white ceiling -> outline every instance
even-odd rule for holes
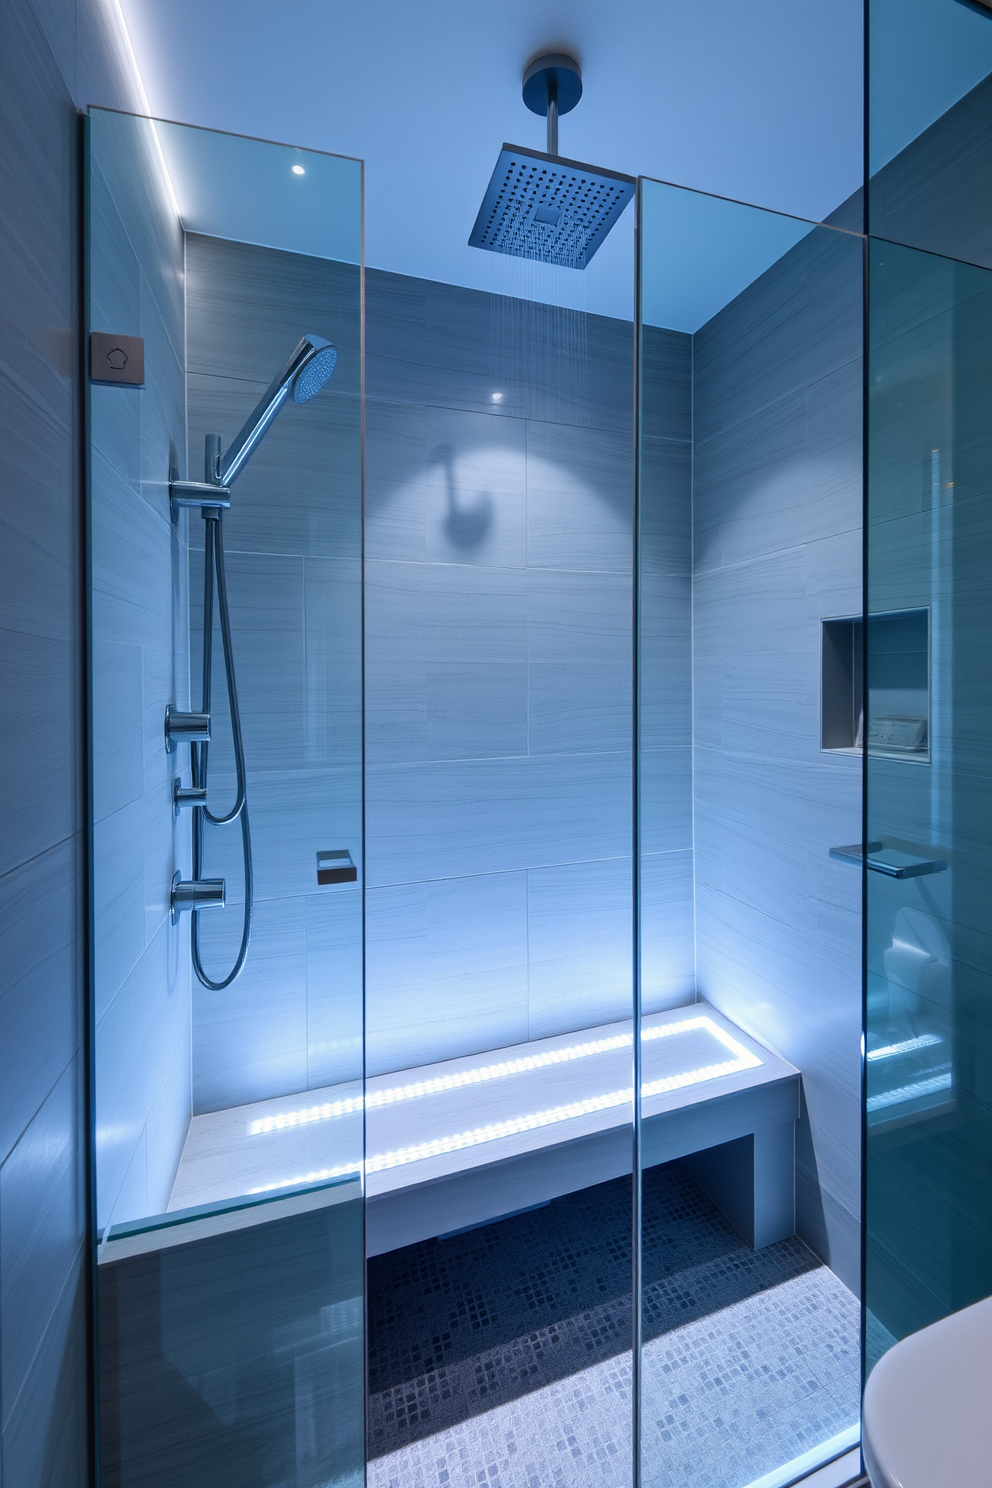
[[[561,120],[561,154],[632,174],[644,174],[819,220],[860,184],[862,157],[862,0],[433,0],[120,0],[152,111],[163,117],[363,158],[366,163],[366,260],[369,266],[629,317],[632,303],[632,209],[628,211],[588,269],[582,273],[516,261],[468,247],[466,241],[503,140],[543,149],[544,120],[527,112],[520,98],[521,69],[538,50],[569,50],[582,64],[585,93],[576,110]]]

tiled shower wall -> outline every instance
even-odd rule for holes
[[[367,1069],[376,1074],[630,1016],[632,337],[630,324],[370,270],[366,277],[366,389]],[[235,990],[193,993],[195,1109],[204,1110],[331,1083],[354,1074],[341,1041],[354,1040],[360,953],[343,899],[315,889],[313,847],[358,846],[358,782],[328,773],[309,714],[316,706],[337,720],[345,753],[358,716],[340,718],[360,651],[349,608],[349,544],[358,534],[347,427],[329,414],[344,393],[345,353],[334,380],[311,406],[286,409],[237,485],[226,527],[258,877],[256,924],[249,963]],[[652,1009],[692,998],[688,573],[688,338],[657,333],[655,458],[665,478],[654,530],[653,615],[673,633],[656,686],[650,741],[656,820],[647,875],[652,901]],[[190,465],[210,428],[232,436],[294,339],[307,326],[340,342],[349,289],[344,266],[189,235]],[[210,870],[240,882],[237,836],[211,837]],[[234,949],[237,914],[203,922],[218,961]],[[333,842],[316,825],[325,808],[338,815]],[[324,679],[306,671],[319,646],[327,653]],[[191,526],[196,590],[200,536]],[[357,526],[341,546],[349,509]]]
[[[631,811],[632,328],[628,323],[372,270],[367,276],[366,656],[368,924],[367,1036],[369,1073],[376,1074],[630,1017]],[[658,755],[657,787],[674,805],[655,845],[676,869],[654,879],[660,919],[676,904],[674,965],[659,1006],[691,997],[691,925],[686,914],[690,743],[686,715],[681,749]],[[687,363],[674,395],[678,439],[686,440]]]
[[[861,758],[820,751],[819,662],[820,619],[860,614],[862,509],[861,362],[862,245],[856,235],[817,229],[703,327],[694,337],[694,782],[698,993],[798,1066],[803,1075],[804,1113],[797,1130],[798,1231],[854,1291],[859,1286],[861,969],[860,874],[829,857],[830,846],[861,840]]]
[[[98,1220],[101,1225],[165,1210],[190,1117],[190,974],[183,936],[170,924],[169,897],[172,874],[188,854],[187,824],[174,821],[171,790],[176,765],[164,748],[164,716],[167,703],[188,704],[187,554],[181,531],[171,522],[168,491],[169,469],[185,467],[185,347],[182,231],[171,207],[148,126],[123,114],[97,114],[90,124],[90,309],[94,329],[144,337],[145,388],[91,386],[91,479],[94,936],[94,982]]]
[[[361,568],[360,291],[358,266],[189,233],[187,237],[189,469],[200,478],[205,433],[231,441],[303,334],[311,330],[334,341],[340,354],[334,376],[315,398],[300,407],[288,401],[234,486],[224,528],[237,678],[248,771],[248,797],[255,867],[255,911],[248,962],[233,986],[216,992],[193,983],[193,1087],[197,1113],[361,1077],[362,1049],[362,917],[359,885],[318,886],[316,851],[346,849],[361,863]],[[242,929],[243,875],[239,826],[206,830],[205,873],[227,879],[230,899],[224,913],[202,916],[201,943],[206,972],[220,980],[234,962]],[[219,635],[215,627],[210,790],[219,811],[227,809],[236,792]],[[195,509],[188,515],[191,556],[193,696],[200,697],[203,520]]]
[[[78,260],[80,213],[77,108],[94,101],[125,109],[134,103],[134,81],[113,39],[111,10],[93,0],[66,0],[56,5],[7,0],[0,10],[0,473],[5,495],[0,522],[0,690],[9,709],[0,743],[0,1185],[0,1479],[19,1488],[81,1488],[88,1479],[88,1280],[85,1185],[88,1132],[83,1113],[86,1058],[85,774],[83,767],[83,557],[81,512]]]

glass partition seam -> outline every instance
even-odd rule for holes
[[[83,1030],[85,1041],[83,1067],[84,1195],[85,1215],[84,1260],[86,1279],[86,1339],[88,1420],[87,1427],[87,1480],[94,1485],[99,1483],[98,1311],[97,1307],[96,1076],[94,837],[92,826],[95,796],[92,739],[93,715],[93,672],[90,663],[93,637],[90,427],[90,383],[85,371],[90,327],[89,256],[90,203],[89,118],[84,113],[79,117],[77,178],[79,194],[77,260],[79,279],[77,302],[79,321],[78,352],[79,399],[77,404],[81,494],[80,527],[82,562],[82,655],[79,660],[81,675],[82,718],[80,743],[85,797],[82,831],[83,899],[84,911],[80,916],[83,942],[79,962],[83,978]]]
[[[362,1352],[364,1371],[362,1396],[363,1424],[362,1483],[368,1480],[369,1385],[370,1373],[369,1346],[369,1298],[367,1212],[364,1200],[368,1117],[365,1094],[368,1071],[366,1028],[367,1006],[367,896],[366,892],[367,862],[366,821],[366,582],[365,568],[366,530],[365,494],[366,450],[366,407],[365,392],[366,360],[365,206],[364,187],[364,161],[360,161],[359,207],[360,229],[359,300],[359,419],[360,441],[359,464],[359,502],[360,518],[359,541],[359,610],[361,619],[359,641],[360,708],[359,713],[360,752],[360,830],[362,867],[360,916],[361,928],[361,977],[362,1127],[360,1159],[363,1173],[363,1199],[361,1217],[363,1261],[363,1329]]]
[[[633,1032],[632,1049],[632,1307],[631,1330],[631,1439],[633,1488],[641,1488],[641,1351],[643,1330],[642,1319],[642,1215],[640,1125],[641,1103],[641,970],[640,777],[640,657],[639,532],[641,484],[640,480],[641,331],[641,275],[643,180],[639,177],[636,187],[633,344],[634,364],[633,412],[632,623],[632,1005]]]
[[[868,240],[866,235],[863,247],[862,277],[862,593],[861,662],[863,685],[863,744],[861,762],[861,842],[868,843],[868,754],[867,745],[869,721],[868,670],[869,529],[868,520],[869,490],[869,399],[870,395],[869,282]],[[860,1344],[862,1389],[867,1376],[867,1257],[866,1234],[867,1200],[867,1097],[868,951],[867,927],[868,887],[867,852],[862,848],[860,896],[861,930],[861,1079],[860,1176],[861,1215],[860,1233],[861,1265],[861,1317]],[[868,55],[865,47],[866,84],[865,135],[865,189],[867,202],[867,77]],[[861,1447],[861,1471],[866,1471]]]

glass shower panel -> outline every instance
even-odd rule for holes
[[[362,163],[101,110],[90,111],[87,143],[88,462],[93,954],[93,1079],[101,1483],[128,1488],[168,1482],[314,1488],[363,1480],[363,1008],[361,547]]]
[[[992,1292],[988,1235],[992,1217],[992,1032],[988,907],[992,868],[992,779],[990,773],[992,614],[992,431],[992,272],[910,248],[871,240],[870,280],[867,698],[867,1022],[866,1283],[868,1368],[893,1341]]]
[[[644,1488],[786,1484],[858,1446],[860,1355],[861,940],[859,875],[831,852],[860,837],[862,761],[854,711],[854,641],[861,615],[863,240],[860,236],[644,179],[639,186],[637,617],[638,982],[640,1010],[640,1465]]]

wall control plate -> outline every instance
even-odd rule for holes
[[[144,387],[144,346],[142,337],[98,332],[92,332],[90,338],[90,381],[102,384],[140,388]]]

